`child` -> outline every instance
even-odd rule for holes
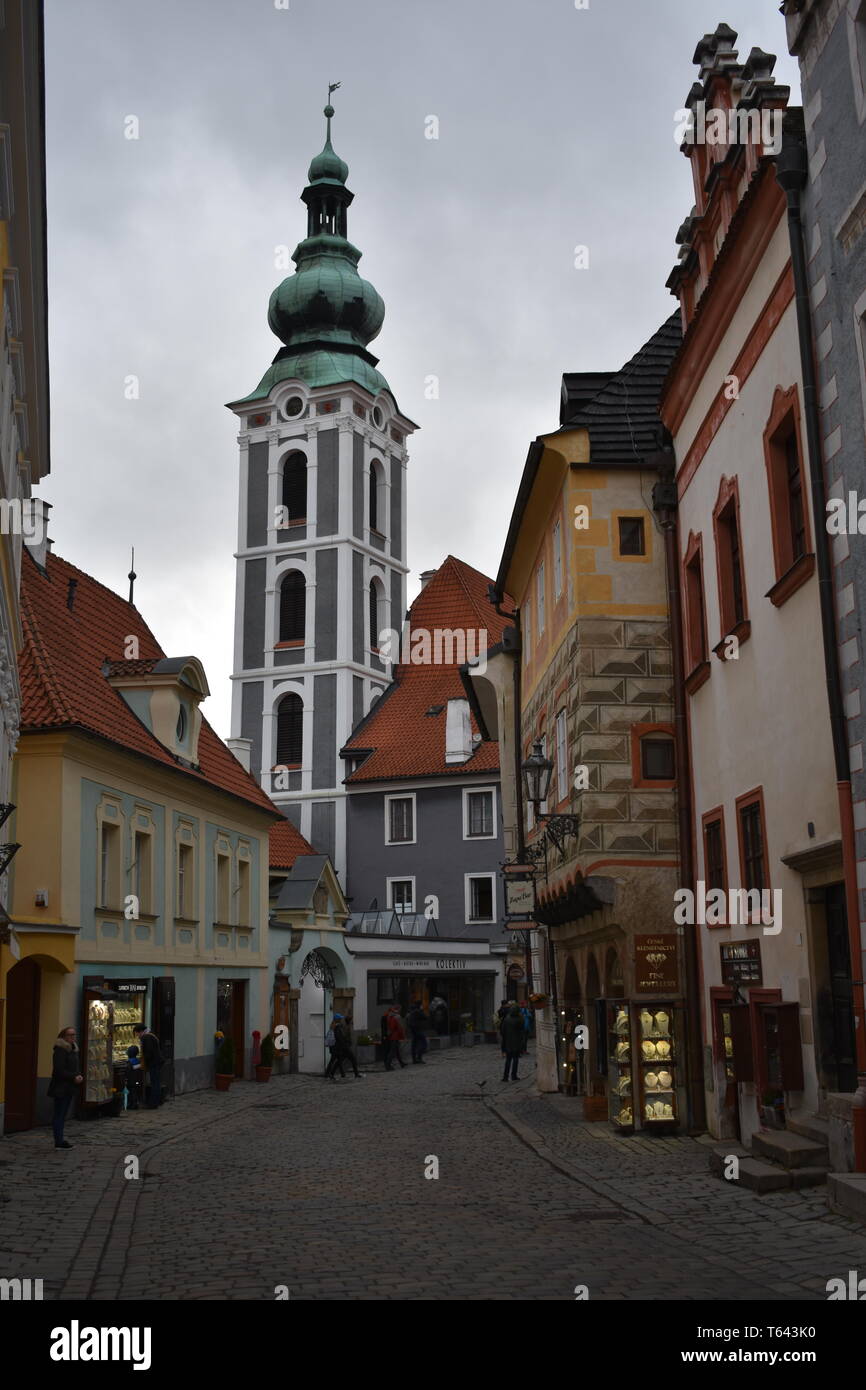
[[[126,1054],[129,1060],[127,1072],[127,1083],[128,1096],[127,1109],[139,1108],[141,1095],[142,1065],[139,1054],[139,1048],[135,1045],[131,1045],[127,1050]]]

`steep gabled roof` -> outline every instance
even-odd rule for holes
[[[663,383],[682,339],[681,316],[677,310],[657,331],[621,370],[615,373],[563,423],[562,429],[587,428],[590,436],[590,465],[640,465],[646,456],[658,451],[660,423],[658,408]]]
[[[139,658],[129,663],[130,674],[142,675],[162,661],[165,655],[136,607],[53,552],[47,555],[44,573],[25,548],[21,577],[21,609],[24,644],[19,663],[22,733],[75,727],[126,750],[279,816],[271,800],[203,718],[199,739],[197,769],[179,760],[149,731],[109,680],[127,665],[122,658],[131,636],[138,640]]]
[[[315,855],[315,850],[290,820],[283,819],[270,828],[269,845],[269,864],[272,869],[292,869],[298,856]]]
[[[393,682],[352,734],[343,752],[373,750],[357,770],[345,778],[348,785],[372,781],[431,776],[455,776],[499,771],[498,743],[480,743],[466,763],[445,763],[447,700],[467,698],[459,674],[460,661],[398,664]],[[466,654],[485,651],[500,641],[508,620],[496,613],[487,596],[492,580],[450,554],[415,600],[410,610],[410,634],[423,630],[433,635],[434,645],[436,632],[458,631],[473,634],[474,647]],[[448,655],[447,640],[442,641],[439,654]],[[473,733],[478,730],[472,719]]]

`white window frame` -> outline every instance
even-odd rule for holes
[[[543,733],[540,738],[542,749],[542,754],[545,759],[549,757],[548,750],[548,737],[546,733]],[[547,797],[540,804],[539,812],[541,816],[548,814],[549,806]],[[552,786],[552,777],[551,784]]]
[[[417,794],[413,792],[386,794],[384,798],[384,842],[386,846],[392,845],[401,846],[417,843],[418,832],[417,811]],[[390,837],[390,803],[394,800],[408,800],[412,801],[412,825],[413,835],[411,839],[392,841]]]
[[[466,926],[479,925],[490,925],[496,923],[498,916],[496,873],[474,872],[464,874],[465,918]],[[478,879],[490,879],[492,886],[492,914],[490,918],[472,918],[471,913],[471,882]]]
[[[473,841],[497,839],[497,802],[496,789],[495,785],[491,786],[465,787],[463,791],[463,839]],[[469,799],[471,795],[490,795],[492,799],[492,832],[488,835],[470,835],[470,822]]]
[[[553,536],[554,578],[554,599],[559,600],[563,590],[563,562],[561,521],[557,520],[554,527]]]
[[[231,850],[217,844],[214,853],[214,920],[222,927],[229,926],[232,913],[232,857]],[[220,882],[220,868],[222,860],[226,861],[225,873],[227,882],[225,903],[221,903]],[[224,916],[220,914],[220,906],[226,907]]]
[[[545,607],[545,567],[543,559],[539,565],[536,575],[536,602],[538,618],[538,630],[537,639],[540,639],[545,629],[546,618]]]
[[[417,910],[416,879],[415,875],[397,875],[386,878],[386,899],[388,909],[400,915],[404,912],[415,913]],[[411,907],[401,909],[395,906],[393,898],[393,883],[411,883]]]
[[[555,759],[557,783],[557,803],[564,799],[568,782],[568,738],[567,711],[564,707],[557,714],[555,720],[555,745],[556,755]]]

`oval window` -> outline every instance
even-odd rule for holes
[[[176,730],[176,739],[178,743],[182,743],[186,735],[187,723],[187,719],[185,707],[181,705],[179,711]]]
[[[304,404],[303,399],[299,396],[293,396],[287,401],[284,408],[284,413],[286,417],[295,417],[301,414],[304,408]]]
[[[381,428],[384,420],[383,413],[379,406],[374,406],[372,412],[372,417],[374,422],[377,427]]]

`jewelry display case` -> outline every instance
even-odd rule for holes
[[[608,1109],[610,1121],[618,1132],[631,1132],[634,1127],[634,1055],[633,1036],[628,1001],[609,1000],[607,1004],[608,1054]]]
[[[679,1122],[678,1091],[681,1084],[678,1075],[678,1043],[675,1024],[677,1014],[675,1004],[647,1002],[633,1005],[633,1013],[639,1058],[637,1064],[641,1126],[650,1130],[661,1127],[675,1128]]]

